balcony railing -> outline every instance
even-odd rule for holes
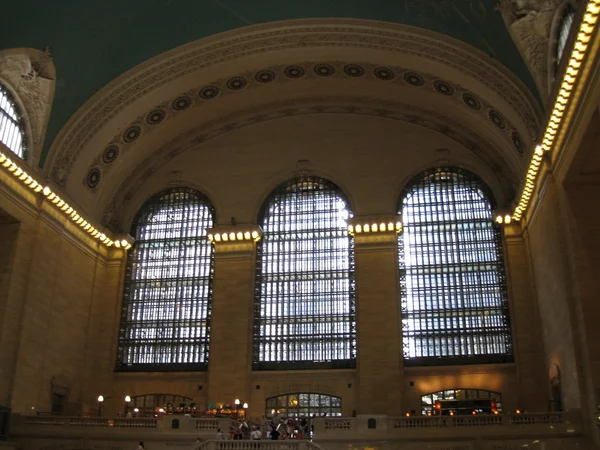
[[[430,416],[388,417],[384,416],[348,418],[323,418],[314,420],[315,434],[319,439],[331,440],[348,439],[362,439],[374,433],[394,439],[416,439],[425,437],[436,438],[454,438],[480,436],[520,437],[529,435],[570,436],[581,432],[577,413],[524,413],[518,414],[451,416]]]
[[[349,444],[361,443],[377,444],[385,441],[395,449],[437,448],[438,443],[443,442],[449,444],[445,448],[472,450],[483,448],[501,448],[493,446],[501,443],[514,446],[505,448],[520,448],[524,443],[544,442],[548,449],[559,449],[572,448],[571,444],[576,440],[584,438],[577,413],[524,413],[516,414],[457,416],[410,417],[362,416],[350,418],[316,418],[311,421],[314,428],[313,441],[301,440],[270,441],[265,439],[257,441],[214,440],[219,427],[226,434],[231,427],[239,427],[238,423],[230,419],[203,419],[169,415],[158,418],[51,417],[12,415],[10,437],[17,442],[34,440],[44,443],[49,437],[54,441],[72,442],[78,439],[88,443],[102,442],[110,436],[111,441],[130,441],[140,437],[153,442],[176,442],[183,446],[191,446],[198,436],[205,440],[200,450],[322,450],[320,446],[333,450],[347,448]]]

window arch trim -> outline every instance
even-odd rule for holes
[[[268,281],[264,275],[262,267],[265,256],[265,248],[275,235],[271,236],[267,226],[263,226],[263,238],[257,245],[254,322],[253,355],[253,370],[295,370],[318,369],[344,369],[356,367],[356,325],[354,263],[354,238],[347,233],[347,222],[338,228],[329,228],[335,232],[333,239],[346,240],[348,245],[346,274],[348,283],[347,301],[346,322],[334,322],[347,324],[348,329],[343,332],[342,346],[348,346],[348,358],[344,359],[335,358],[318,360],[285,360],[267,361],[265,356],[268,351],[265,347],[269,337],[275,342],[274,335],[267,335],[261,331],[278,326],[277,322],[269,322],[263,313],[263,291]],[[342,190],[336,184],[323,178],[314,176],[298,176],[279,184],[268,196],[259,210],[259,224],[264,224],[275,201],[279,198],[283,198],[298,187],[313,185],[318,186],[318,190],[328,191],[335,194],[336,198],[343,203],[348,214],[348,218],[352,216],[348,199]],[[298,334],[290,334],[287,339],[296,354],[307,356],[311,350],[298,350],[306,340]],[[289,286],[294,282],[310,281],[310,274],[303,278],[300,272],[294,275],[291,269],[278,275]],[[306,230],[283,232],[284,240],[291,246],[296,242],[302,242],[301,236]],[[344,279],[343,270],[323,271],[325,280],[328,273],[333,274],[332,284],[339,288]],[[296,327],[301,330],[307,319],[291,316],[288,328]],[[292,297],[290,292],[285,302],[289,305]],[[289,257],[284,251],[279,252],[282,257]],[[319,271],[312,270],[307,272],[314,275]],[[319,317],[320,322],[326,323],[325,318]],[[317,230],[317,235],[328,230]],[[283,348],[275,343],[274,348]],[[335,334],[327,335],[335,339]],[[342,317],[334,315],[330,318]],[[332,353],[338,357],[334,349]],[[313,337],[320,336],[313,333]],[[287,225],[294,224],[290,221]]]
[[[175,187],[158,192],[148,199],[137,212],[131,225],[131,233],[136,239],[127,259],[116,360],[116,372],[161,372],[206,371],[208,366],[212,288],[214,273],[214,249],[207,236],[207,230],[213,227],[216,220],[214,207],[206,196],[193,188]],[[149,217],[153,214],[161,215],[153,231]],[[195,212],[189,206],[197,207],[196,216],[192,218],[185,216]],[[139,361],[146,351],[148,361]],[[144,264],[139,279],[134,277]],[[149,232],[146,240],[138,234]],[[132,320],[133,309],[139,320]],[[131,356],[130,352],[137,352],[138,356]],[[177,361],[168,361],[169,355]],[[181,194],[178,204],[176,194]],[[144,339],[150,333],[150,339]]]

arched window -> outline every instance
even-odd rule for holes
[[[569,1],[564,9],[563,14],[560,20],[558,31],[556,38],[557,39],[556,48],[556,66],[558,67],[565,49],[569,36],[571,28],[573,24],[576,13],[574,8]]]
[[[265,416],[270,418],[278,416],[283,417],[306,418],[314,416],[320,417],[324,415],[329,416],[342,416],[342,401],[340,397],[332,396],[324,394],[312,393],[292,393],[275,397],[267,398],[266,401]]]
[[[453,414],[460,415],[471,415],[473,411],[486,405],[485,400],[489,400],[494,402],[495,411],[499,412],[503,412],[502,393],[492,391],[475,389],[450,389],[421,396],[421,414],[426,415],[435,414],[436,403],[441,404],[442,408],[451,410]],[[455,400],[458,402],[450,402]]]
[[[263,238],[258,247],[255,309],[253,366],[255,370],[328,368],[342,368],[355,367],[356,355],[353,238],[347,233],[347,220],[351,215],[348,203],[337,186],[323,179],[303,177],[285,183],[278,187],[265,202],[259,221],[263,229]]]
[[[15,102],[7,89],[0,84],[0,141],[13,152],[21,158],[26,158],[26,144],[25,133],[22,119],[19,113],[18,108]]]
[[[501,231],[493,219],[491,196],[486,186],[472,174],[456,168],[440,168],[423,172],[411,182],[402,195],[399,207],[403,222],[403,232],[399,236],[404,356],[406,365],[433,365],[512,362],[512,349],[501,235]]]
[[[181,414],[188,413],[193,414],[196,410],[196,405],[191,398],[169,394],[148,394],[132,397],[130,404],[127,407],[128,411],[140,416],[152,416],[156,414],[162,414],[161,409],[167,414]]]
[[[210,312],[214,261],[213,248],[207,238],[207,229],[212,227],[214,222],[214,209],[210,202],[199,192],[186,188],[175,188],[160,193],[151,198],[142,208],[134,221],[131,233],[135,238],[135,242],[128,256],[116,370],[121,371],[173,371],[206,370],[208,354]]]

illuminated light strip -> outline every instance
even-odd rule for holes
[[[527,173],[523,190],[519,202],[512,215],[512,220],[519,221],[527,209],[531,195],[535,187],[535,183],[541,164],[543,154],[549,152],[553,149],[554,140],[561,124],[564,112],[568,104],[573,87],[576,81],[592,35],[596,27],[600,13],[600,0],[589,0],[583,17],[571,55],[556,98],[548,124],[540,145],[536,146]]]
[[[130,249],[132,245],[131,239],[114,240],[99,231],[94,227],[58,195],[47,186],[40,184],[36,179],[21,168],[4,153],[0,151],[0,166],[6,169],[8,173],[12,175],[24,185],[36,193],[43,195],[49,202],[54,204],[59,210],[75,224],[79,226],[93,237],[108,247],[114,245],[119,248]]]
[[[402,223],[399,221],[395,223],[393,222],[388,222],[387,224],[384,222],[376,223],[378,222],[360,224],[350,225],[348,227],[348,232],[351,236],[355,236],[355,234],[370,233],[394,232],[399,233],[402,231]]]
[[[248,231],[234,231],[218,233],[219,232],[212,232],[208,234],[208,238],[209,242],[213,243],[217,242],[240,241],[252,241],[257,242],[261,240],[261,235],[257,230],[252,231],[246,230]]]

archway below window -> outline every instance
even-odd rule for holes
[[[498,412],[502,412],[502,394],[498,392],[485,390],[473,389],[450,389],[446,390],[435,392],[421,396],[421,415],[430,415],[434,413],[436,402],[447,400],[462,400],[466,401],[475,400],[491,400],[495,401],[495,407]]]
[[[328,416],[342,416],[342,401],[340,397],[316,393],[290,393],[266,399],[265,417],[279,417],[283,418],[288,417],[301,418]]]

